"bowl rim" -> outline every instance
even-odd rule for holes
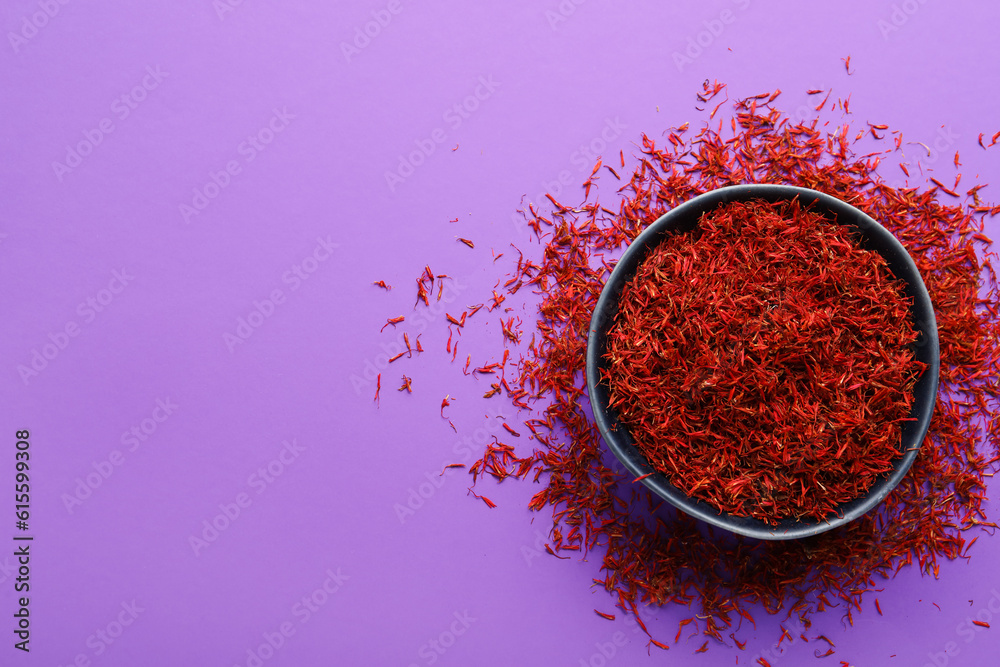
[[[678,205],[655,220],[632,241],[622,254],[604,285],[593,312],[588,333],[586,357],[586,377],[590,407],[603,440],[628,471],[637,477],[653,473],[641,481],[646,487],[681,511],[705,522],[743,536],[766,540],[795,539],[819,534],[852,521],[878,506],[907,473],[916,457],[930,424],[937,392],[940,369],[938,332],[932,302],[915,263],[898,239],[871,217],[843,200],[821,192],[796,186],[777,184],[743,184],[723,187],[706,192]],[[616,311],[618,292],[659,239],[685,221],[692,225],[702,213],[731,202],[761,199],[773,202],[795,199],[804,204],[835,214],[838,224],[854,225],[866,239],[879,245],[873,249],[885,257],[894,275],[907,283],[908,296],[913,298],[911,309],[916,326],[925,336],[917,352],[927,366],[914,389],[913,415],[918,420],[904,425],[902,440],[904,454],[895,461],[893,471],[875,483],[864,496],[841,505],[836,512],[822,520],[804,521],[785,519],[774,525],[755,519],[722,513],[704,501],[691,498],[668,482],[666,476],[654,470],[634,446],[619,437],[618,430],[625,430],[609,415],[599,375],[607,324]]]

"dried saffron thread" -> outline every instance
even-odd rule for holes
[[[774,523],[783,518],[825,518],[841,505],[863,495],[897,459],[903,423],[910,418],[913,387],[922,368],[909,347],[918,339],[909,318],[903,283],[893,277],[880,254],[856,247],[849,229],[791,202],[758,201],[729,203],[702,217],[695,229],[670,235],[650,252],[623,289],[607,344],[609,400],[651,465],[682,491],[728,513]]]
[[[514,376],[500,384],[514,405],[538,407],[528,422],[540,448],[529,457],[517,458],[498,443],[470,468],[473,478],[488,470],[496,479],[529,477],[544,485],[529,501],[529,510],[552,509],[551,554],[573,547],[600,554],[604,576],[596,582],[617,597],[617,606],[638,618],[637,603],[694,605],[698,610],[697,631],[720,642],[736,621],[752,621],[751,608],[797,616],[808,629],[810,614],[832,606],[827,596],[847,602],[845,620],[875,586],[874,576],[887,577],[912,563],[923,573],[937,575],[939,560],[959,558],[966,543],[964,531],[984,527],[985,474],[996,470],[998,460],[1000,361],[998,354],[1000,295],[989,261],[989,241],[982,234],[982,216],[1000,213],[1000,208],[982,203],[974,189],[972,204],[941,203],[937,189],[892,188],[878,175],[879,160],[901,150],[902,136],[885,132],[885,151],[860,158],[853,153],[849,124],[827,131],[817,119],[795,122],[771,106],[757,105],[760,97],[732,102],[732,112],[692,135],[687,125],[671,130],[663,145],[643,135],[636,165],[612,208],[591,199],[571,207],[552,199],[551,211],[528,206],[524,220],[542,245],[539,257],[521,259],[504,289],[509,297],[526,285],[542,296],[531,342],[523,351]],[[590,315],[618,253],[658,216],[694,196],[719,187],[752,182],[793,184],[829,193],[863,210],[888,228],[913,256],[934,303],[941,345],[941,387],[930,431],[910,472],[878,509],[842,527],[809,539],[762,543],[717,532],[668,507],[611,466],[587,408],[583,370]],[[710,100],[725,91],[725,84],[707,82],[697,98],[707,119]],[[832,91],[827,92],[817,111],[824,109]],[[985,456],[981,443],[989,443],[993,450]]]
[[[388,318],[386,324],[381,328],[380,332],[386,328],[386,327],[391,325],[395,328],[396,324],[400,323],[400,322],[404,321],[405,317],[403,316],[397,316],[399,317]]]

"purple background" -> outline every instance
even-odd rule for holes
[[[965,186],[1000,178],[996,148],[983,152],[975,137],[997,131],[1000,5],[982,2],[958,11],[945,2],[843,2],[820,5],[754,0],[673,3],[588,1],[476,3],[305,2],[181,0],[169,3],[8,0],[0,10],[0,310],[0,402],[1,546],[15,533],[11,492],[15,429],[30,428],[32,447],[32,651],[28,657],[13,649],[13,558],[0,547],[0,665],[84,665],[239,665],[285,622],[293,629],[266,665],[475,665],[750,664],[778,638],[777,620],[759,611],[745,651],[717,645],[696,656],[700,636],[648,657],[644,637],[622,616],[608,623],[591,610],[615,612],[612,598],[589,585],[600,561],[556,560],[537,550],[549,517],[526,511],[532,483],[480,484],[497,509],[467,497],[464,470],[437,476],[446,462],[471,462],[483,443],[514,410],[445,360],[445,318],[413,321],[414,280],[426,265],[455,277],[450,312],[486,300],[514,244],[537,250],[512,212],[555,186],[563,171],[575,189],[588,173],[577,151],[606,133],[608,155],[633,152],[640,135],[701,118],[693,97],[705,78],[727,81],[731,98],[783,88],[777,106],[791,112],[808,101],[804,90],[825,87],[850,100],[853,122],[887,123],[913,142],[951,137],[936,172],[952,182],[951,153],[961,151]],[[944,564],[938,581],[909,569],[885,584],[878,616],[869,597],[852,630],[843,630],[839,610],[816,617],[811,634],[824,633],[837,644],[837,655],[820,664],[892,665],[993,664],[1000,640],[1000,582],[1000,540],[981,538],[970,561]],[[364,373],[383,364],[399,333],[420,331],[427,353],[383,370],[381,408]],[[501,347],[496,318],[481,316],[463,335],[459,355],[483,363]],[[230,351],[224,338],[277,288],[285,297],[253,335]],[[196,554],[190,540],[243,492],[251,503]],[[434,153],[392,189],[384,174],[440,128]],[[336,246],[296,290],[283,276],[315,251],[319,237]],[[67,507],[66,498],[118,450],[120,463],[86,499]],[[73,169],[53,168],[103,121],[113,128]],[[671,641],[685,608],[645,611],[653,635]],[[278,457],[287,439],[303,449],[269,483],[250,477]],[[18,373],[51,338],[66,344],[35,377]],[[818,643],[797,641],[771,665],[810,663]],[[307,619],[295,605],[324,586],[329,571],[341,577]],[[282,130],[253,158],[241,144],[273,123]],[[344,52],[376,12],[386,25],[356,52]],[[164,419],[133,451],[122,436],[155,415]],[[108,645],[96,632],[118,633],[119,612],[134,601],[136,618]],[[994,629],[970,631],[965,619],[983,609],[995,618]],[[479,106],[465,118],[446,114],[478,89]],[[210,184],[231,160],[239,170],[217,194]],[[181,213],[205,187],[214,197],[196,214]],[[116,270],[129,279],[119,294],[104,293]],[[459,433],[437,414],[446,393],[457,399],[447,413]],[[385,318],[401,313],[408,322],[378,335]],[[413,377],[413,395],[396,392],[402,372]],[[91,317],[86,299],[114,297]],[[690,63],[674,59],[700,38]],[[80,328],[72,339],[57,335],[72,321]],[[388,294],[370,284],[380,278],[397,287]],[[494,267],[490,248],[509,253]],[[457,235],[475,240],[474,251],[455,241]]]

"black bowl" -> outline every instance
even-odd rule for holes
[[[625,251],[610,276],[597,303],[590,325],[586,365],[589,395],[597,426],[609,448],[635,477],[655,473],[641,481],[650,489],[677,508],[698,519],[741,535],[768,540],[792,539],[818,534],[853,520],[876,507],[903,478],[912,464],[929,427],[936,397],[939,373],[939,342],[932,303],[916,266],[906,250],[892,234],[863,212],[836,198],[810,189],[783,185],[750,184],[722,188],[701,195],[669,211],[645,229]],[[912,298],[911,316],[920,335],[915,346],[915,357],[927,366],[915,387],[911,421],[903,424],[901,454],[895,461],[893,469],[873,485],[866,495],[839,506],[836,512],[820,520],[785,519],[774,525],[755,519],[722,513],[708,503],[690,497],[671,484],[665,475],[654,471],[616,415],[608,406],[609,395],[607,385],[601,382],[601,370],[609,368],[605,357],[607,332],[614,320],[621,291],[650,251],[668,234],[692,229],[702,214],[728,202],[761,199],[771,202],[791,200],[796,197],[804,205],[838,223],[854,227],[860,233],[859,246],[877,252],[885,258],[891,272],[906,283],[906,295]]]

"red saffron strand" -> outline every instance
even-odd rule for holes
[[[607,344],[609,401],[654,469],[666,475],[675,487],[728,513],[774,523],[783,518],[825,518],[841,504],[856,499],[892,467],[904,421],[909,420],[913,389],[922,368],[909,349],[918,336],[908,318],[903,283],[893,278],[882,255],[854,247],[849,230],[792,203],[771,203],[759,201],[729,203],[702,217],[694,231],[669,237],[649,253],[621,294]],[[815,427],[784,416],[803,414],[806,405],[820,406]],[[862,291],[840,293],[840,285],[867,283]],[[873,332],[863,340],[849,337],[853,328]],[[855,414],[879,415],[879,421],[855,422]],[[779,497],[773,488],[802,490]],[[894,361],[890,365],[879,351],[890,350]],[[868,386],[900,388],[870,393]],[[816,312],[824,313],[821,327],[814,326]],[[738,358],[727,359],[727,350],[740,350]],[[829,399],[831,384],[844,388]],[[703,360],[691,370],[685,359]],[[792,329],[781,324],[794,321],[802,324]],[[714,332],[708,340],[698,333]]]
[[[403,316],[397,316],[399,317],[389,318],[386,323],[381,329],[380,332],[384,330],[388,326],[392,325],[395,329],[396,324],[400,323],[400,322],[404,321],[405,317]]]
[[[602,585],[649,634],[636,612],[638,604],[694,606],[701,620],[695,632],[717,640],[730,627],[735,642],[744,619],[755,627],[751,610],[776,614],[794,610],[805,628],[811,616],[842,601],[848,605],[844,621],[853,622],[850,610],[874,592],[874,580],[911,566],[936,577],[940,562],[962,557],[974,541],[962,536],[966,530],[991,532],[995,524],[986,518],[986,476],[996,472],[1000,458],[1000,351],[1000,291],[989,258],[991,242],[982,231],[985,216],[1000,214],[1000,207],[980,200],[979,184],[967,193],[971,203],[951,195],[959,187],[939,185],[899,165],[910,180],[907,187],[894,188],[881,176],[875,153],[859,159],[852,150],[857,129],[836,116],[838,103],[827,105],[833,90],[809,90],[809,95],[825,94],[814,117],[798,121],[769,104],[775,93],[732,101],[718,109],[715,96],[729,97],[725,83],[706,81],[696,95],[703,123],[701,129],[678,128],[665,138],[638,137],[632,171],[623,173],[613,202],[600,202],[596,186],[585,201],[570,207],[546,196],[544,206],[526,205],[525,220],[539,245],[536,253],[507,257],[512,273],[499,281],[483,313],[500,309],[498,349],[511,350],[515,360],[486,396],[506,395],[516,407],[534,412],[527,421],[538,448],[520,458],[505,445],[491,444],[472,468],[474,484],[479,474],[533,480],[541,485],[528,503],[529,510],[551,510],[554,531],[545,551],[565,560],[559,551],[579,549],[601,559]],[[589,412],[583,370],[591,316],[598,296],[621,251],[659,215],[704,192],[728,185],[759,182],[788,184],[817,189],[847,201],[885,225],[913,255],[935,304],[941,348],[941,388],[933,421],[918,458],[901,484],[872,513],[810,540],[764,543],[719,534],[661,502],[642,485],[612,468]],[[793,400],[752,404],[753,396],[732,381],[743,351],[726,365],[707,358],[689,360],[694,372],[675,394],[697,402],[712,396],[749,410],[779,407],[779,426],[794,422]],[[816,510],[816,506],[792,497],[773,498],[762,505],[759,494],[742,506],[745,511]],[[829,365],[819,368],[844,395],[866,391],[863,381]],[[864,140],[902,148],[902,135],[885,126],[860,124]],[[857,455],[853,444],[835,440],[826,456],[833,461],[848,461]],[[826,305],[804,312],[791,330],[828,325],[824,320],[802,326],[805,317],[827,317]],[[520,343],[521,322],[502,308],[522,308],[532,341]],[[761,377],[773,370],[773,351],[756,350]],[[814,466],[797,487],[798,494],[824,479]],[[769,488],[761,476],[746,482],[734,477],[726,481],[736,493],[747,483]],[[882,393],[858,398],[871,409],[892,398]],[[709,288],[709,276],[692,271],[694,290]],[[427,271],[418,281],[418,303],[423,293],[435,277]],[[708,489],[716,479],[687,475],[692,485]],[[807,425],[821,436],[832,428],[818,419]],[[517,294],[523,286],[539,299],[537,306]],[[777,456],[773,442],[757,441],[769,456]],[[900,360],[891,353],[886,365],[900,371]],[[739,326],[719,321],[720,334]],[[838,107],[849,113],[849,96]]]

